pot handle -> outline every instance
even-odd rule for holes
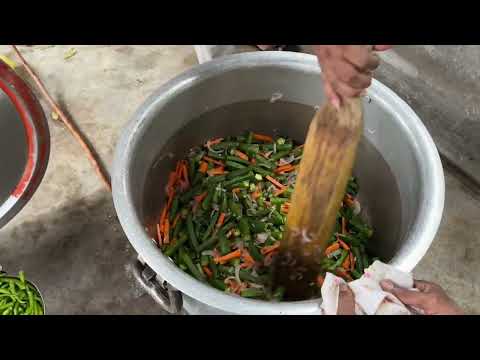
[[[147,264],[143,264],[140,260],[136,259],[132,265],[133,273],[135,278],[149,295],[166,311],[171,314],[176,314],[180,312],[183,304],[182,293],[174,288],[164,280],[161,285],[157,279],[157,275]]]

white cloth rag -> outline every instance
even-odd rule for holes
[[[369,268],[365,269],[364,273],[362,277],[347,284],[343,279],[329,273],[326,274],[324,282],[321,289],[322,299],[322,313],[326,315],[337,315],[339,296],[339,288],[340,284],[346,283],[354,293],[355,299],[355,313],[359,315],[409,315],[413,313],[392,294],[383,290],[380,285],[380,281],[385,280],[390,280],[399,286],[405,288],[413,290],[413,278],[411,274],[402,272],[390,265],[385,264],[379,261],[375,261]]]

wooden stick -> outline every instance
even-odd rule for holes
[[[108,190],[111,192],[111,186],[110,177],[108,173],[98,161],[94,151],[88,143],[88,140],[81,133],[78,128],[71,119],[70,120],[53,99],[48,92],[40,79],[35,73],[15,45],[11,45],[13,49],[28,73],[34,81],[42,94],[44,96],[51,107],[59,116],[62,121],[70,132],[79,143],[86,153],[89,160],[100,178]]]

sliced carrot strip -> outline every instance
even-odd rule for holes
[[[164,237],[163,242],[164,244],[168,244],[170,243],[170,239],[169,235],[170,231],[170,225],[168,217],[165,218],[164,228],[163,226],[164,233]]]
[[[261,253],[264,255],[268,254],[274,251],[280,247],[280,242],[276,242],[274,245],[268,246],[265,247],[261,249]]]
[[[163,241],[162,239],[161,228],[160,223],[157,223],[156,226],[157,234],[158,240],[157,238],[158,245],[162,245]]]
[[[205,266],[202,268],[209,278],[211,278],[213,276],[213,272],[210,270],[208,266]]]
[[[208,163],[204,161],[201,161],[199,168],[199,172],[204,173],[206,173],[208,169]]]
[[[215,263],[218,263],[223,264],[233,259],[238,258],[241,256],[241,250],[239,249],[236,250],[230,253],[220,257],[214,258]]]
[[[337,242],[334,243],[326,248],[325,253],[325,255],[328,255],[333,252],[339,249],[340,248],[340,244]]]
[[[240,192],[241,189],[239,188],[235,188],[231,190],[233,191],[232,192],[236,193]]]
[[[161,230],[163,230],[163,226],[167,212],[167,208],[165,205],[164,207],[161,214],[160,218],[159,223],[161,227]]]
[[[194,199],[197,204],[203,201],[207,195],[207,192],[205,192],[201,194],[194,197]]]
[[[285,187],[284,188],[276,190],[274,193],[275,196],[279,196],[279,195],[284,193],[284,192],[289,188]]]
[[[261,196],[261,192],[258,190],[254,191],[251,195],[251,196],[253,200],[256,200]]]
[[[175,218],[172,225],[172,228],[175,228],[180,218],[181,214],[179,213],[178,213]]]
[[[223,224],[225,219],[226,214],[222,212],[219,216],[216,226],[216,228],[220,228]]]
[[[203,159],[208,162],[221,166],[224,166],[224,163],[221,161],[211,158],[207,156],[204,156]]]
[[[281,205],[281,211],[285,213],[286,214],[288,214],[290,206],[290,203],[285,203]]]
[[[342,248],[348,251],[350,250],[350,248],[344,241],[337,237],[337,241],[338,241]]]
[[[286,186],[282,184],[275,179],[268,175],[266,177],[267,181],[268,180],[274,185],[278,188],[281,189],[285,188]]]
[[[171,171],[173,172],[170,172],[168,181],[166,189],[167,190],[167,194],[170,190],[171,189],[173,189],[177,180],[177,175],[176,171]]]
[[[296,169],[295,166],[294,166],[290,164],[285,164],[287,165],[280,166],[275,169],[275,172],[278,173],[284,173],[292,171]]]
[[[182,169],[182,173],[185,183],[186,181],[187,186],[189,186],[189,182],[187,166],[186,161],[183,164]]]
[[[238,150],[235,150],[234,152],[236,156],[244,160],[248,161],[249,159],[249,157],[244,153]]]
[[[221,138],[216,138],[218,139],[209,139],[206,143],[207,148],[208,146],[215,145],[220,143],[225,139]]]
[[[224,174],[225,172],[224,167],[220,166],[221,167],[214,168],[207,171],[207,174],[211,176]]]
[[[259,134],[254,133],[253,135],[253,139],[260,141],[267,142],[273,142],[273,138],[271,136]]]
[[[350,259],[350,271],[353,271],[355,267],[355,264],[356,260],[352,252],[351,251],[349,255]]]
[[[351,262],[350,261],[350,253],[349,256],[347,256],[342,264],[342,267],[345,269],[350,269]]]

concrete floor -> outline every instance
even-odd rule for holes
[[[0,263],[9,272],[16,272],[22,268],[43,291],[47,305],[47,311],[52,314],[158,314],[163,313],[134,281],[128,264],[136,255],[122,231],[115,214],[110,194],[106,193],[77,144],[58,121],[50,119],[52,146],[50,161],[44,181],[30,202],[15,219],[0,231]],[[196,63],[195,54],[190,46],[79,46],[77,55],[68,60],[63,59],[68,46],[37,46],[33,48],[22,48],[26,57],[39,73],[52,93],[72,116],[91,141],[108,167],[112,162],[113,150],[120,131],[135,110],[153,90],[163,83]],[[414,273],[417,278],[438,282],[470,313],[480,313],[480,278],[476,276],[480,269],[480,218],[480,197],[477,192],[471,190],[454,173],[446,170],[447,194],[443,221],[437,237],[429,251]],[[0,46],[0,54],[11,55],[7,46]]]

